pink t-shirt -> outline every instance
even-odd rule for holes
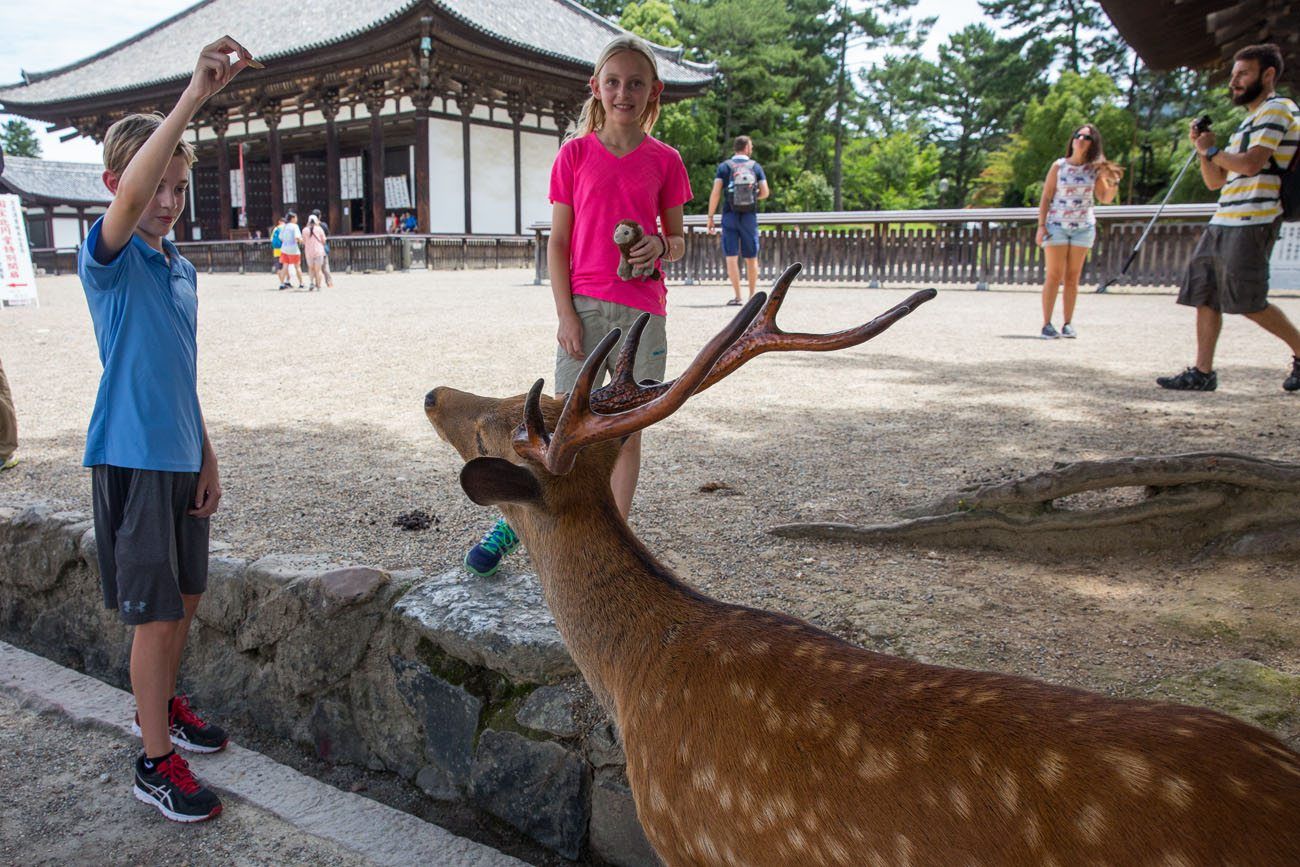
[[[618,277],[619,251],[612,238],[617,222],[627,218],[639,222],[648,235],[661,230],[657,222],[662,213],[690,201],[692,194],[686,170],[677,150],[650,136],[624,157],[613,156],[593,133],[563,144],[552,167],[549,197],[552,203],[568,204],[575,211],[570,251],[570,280],[572,293],[610,301],[658,315],[666,315],[666,288],[663,281],[637,278],[625,282]]]

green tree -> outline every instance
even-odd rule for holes
[[[793,183],[789,184],[786,189],[781,210],[796,212],[824,211],[830,209],[833,199],[833,194],[830,184],[821,173],[810,170],[804,170],[798,174]]]
[[[611,20],[618,20],[624,8],[625,4],[622,0],[577,0],[580,4],[601,16]]]
[[[1066,55],[1065,68],[1078,74],[1119,40],[1097,0],[981,0],[980,6],[987,15],[1022,32],[1021,40],[1048,48],[1049,56],[1056,54],[1058,48],[1064,48]]]
[[[950,178],[950,187],[943,204],[963,203],[988,154],[1000,146],[1019,122],[1024,105],[1044,88],[1043,75],[1048,47],[1041,44],[1023,51],[1018,41],[998,39],[984,24],[974,24],[952,35],[939,50],[940,62],[929,66],[930,80],[922,93],[931,103],[945,153],[945,172]]]
[[[851,210],[896,210],[929,207],[935,203],[937,181],[941,163],[941,152],[936,144],[926,142],[917,131],[901,130],[879,139],[858,139],[848,145],[845,158],[844,206]]]
[[[41,145],[34,130],[27,122],[20,119],[15,118],[6,121],[0,129],[0,145],[5,153],[12,156],[35,157],[40,157],[42,153]]]
[[[678,20],[672,5],[664,0],[641,0],[641,2],[632,2],[623,8],[619,21],[621,27],[652,42],[669,47],[675,47],[682,44],[678,34],[679,26]]]

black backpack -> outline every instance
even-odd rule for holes
[[[756,211],[758,199],[758,181],[755,169],[756,163],[751,159],[747,159],[741,162],[731,161],[730,207],[732,211],[744,213]]]
[[[1280,176],[1280,200],[1282,211],[1281,219],[1285,222],[1300,222],[1300,161],[1300,141],[1293,142],[1286,140],[1279,144],[1279,148],[1293,143],[1297,146],[1286,169],[1281,168],[1275,156],[1270,158],[1269,171]]]

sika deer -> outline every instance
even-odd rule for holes
[[[1144,701],[1126,701],[1013,676],[932,666],[867,651],[786,615],[718,602],[688,587],[644,548],[619,516],[608,484],[620,438],[660,420],[755,355],[768,350],[840,348],[869,339],[934,295],[920,292],[867,325],[834,335],[783,335],[773,319],[798,266],[783,274],[763,312],[761,292],[674,382],[639,387],[630,375],[639,326],[628,335],[614,383],[592,393],[599,364],[618,338],[614,331],[590,357],[566,402],[540,395],[540,380],[527,395],[497,400],[439,387],[426,396],[426,413],[439,433],[467,460],[460,482],[474,503],[499,505],[526,544],[561,634],[590,686],[612,714],[626,747],[628,777],[647,838],[667,864],[1010,865],[1300,865],[1300,756],[1270,734],[1207,709]]]

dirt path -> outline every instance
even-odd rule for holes
[[[1279,388],[1290,364],[1286,349],[1245,319],[1229,318],[1219,347],[1219,392],[1181,395],[1156,389],[1153,378],[1185,367],[1192,354],[1192,315],[1168,294],[1083,296],[1076,319],[1079,340],[1038,341],[1038,297],[1034,292],[940,291],[940,297],[868,345],[835,354],[763,356],[646,434],[644,467],[632,524],[650,548],[706,593],[793,613],[866,645],[931,661],[1016,672],[1112,692],[1144,694],[1162,679],[1242,656],[1300,674],[1300,570],[1282,561],[1197,560],[1193,551],[1073,559],[800,542],[771,538],[765,528],[791,520],[879,520],[967,483],[1040,471],[1061,460],[1228,449],[1269,458],[1300,460],[1294,426],[1300,402]],[[319,294],[275,293],[263,276],[201,277],[200,376],[204,409],[221,459],[227,495],[212,528],[220,549],[247,558],[271,552],[332,552],[382,566],[441,568],[456,562],[494,516],[470,504],[457,487],[460,460],[434,436],[420,409],[425,390],[443,384],[494,396],[523,392],[537,376],[552,377],[555,325],[549,290],[515,272],[423,273],[343,277],[336,291]],[[23,465],[0,478],[0,502],[39,499],[87,510],[88,484],[79,456],[100,370],[83,298],[74,277],[41,280],[42,308],[0,311],[0,346],[20,415]],[[904,297],[905,289],[867,290],[804,283],[793,288],[780,322],[790,330],[833,330],[866,320]],[[720,305],[730,290],[716,285],[670,288],[669,376],[734,312]],[[417,507],[438,518],[427,531],[402,531],[392,521]],[[1300,319],[1300,302],[1293,294],[1276,300],[1290,316]],[[731,492],[701,493],[707,482],[724,482]],[[1298,744],[1300,729],[1281,732]]]
[[[75,726],[56,715],[42,715],[23,707],[13,697],[0,692],[0,778],[6,781],[0,792],[0,863],[32,865],[92,864],[102,867],[145,864],[232,865],[362,867],[370,862],[317,837],[302,833],[278,818],[234,798],[226,798],[220,818],[191,826],[170,822],[131,795],[131,766],[138,744],[105,732]]]

